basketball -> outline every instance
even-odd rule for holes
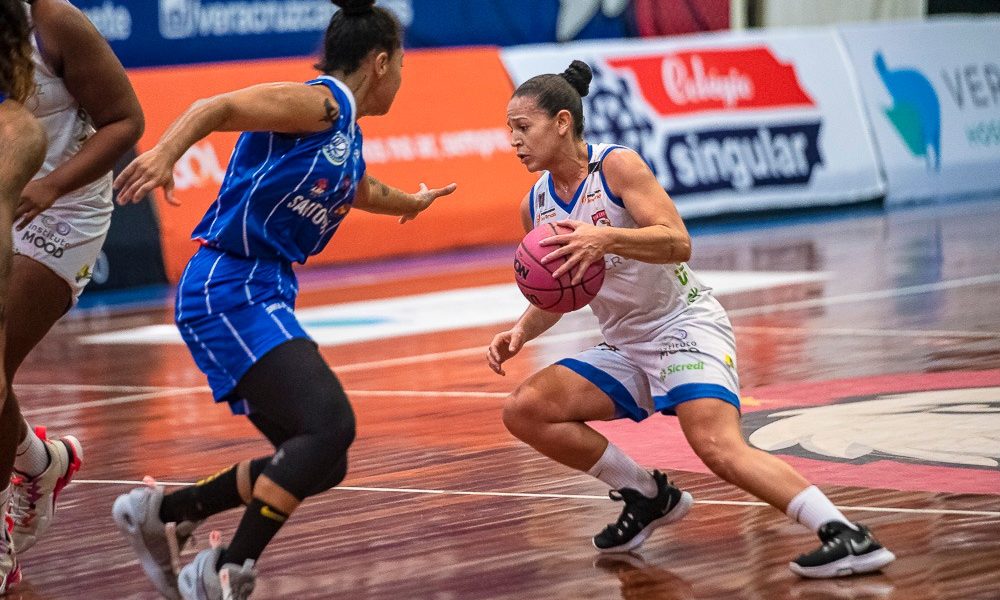
[[[557,246],[541,246],[541,241],[554,235],[573,232],[570,227],[546,223],[535,228],[526,234],[515,251],[514,262],[515,280],[520,290],[531,303],[544,310],[557,313],[567,313],[578,309],[588,304],[598,293],[603,283],[605,272],[604,260],[600,260],[588,267],[581,282],[572,286],[573,271],[565,273],[557,280],[551,275],[565,262],[565,258],[559,258],[542,265],[541,259],[556,249]]]

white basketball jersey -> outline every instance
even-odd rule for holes
[[[65,87],[64,81],[55,74],[40,53],[37,40],[32,36],[36,91],[26,102],[26,107],[40,122],[47,134],[48,146],[44,164],[33,179],[37,179],[46,175],[78,153],[83,143],[96,132],[89,117]],[[112,176],[110,172],[95,181],[75,190],[56,200],[55,205],[74,204],[83,202],[111,210],[112,206]]]
[[[701,282],[685,263],[671,264],[652,264],[607,253],[605,257],[606,272],[602,288],[590,305],[598,319],[606,342],[614,346],[653,341],[679,315],[694,305],[711,312],[724,310],[710,294],[710,288]],[[598,226],[610,226],[624,228],[639,228],[622,201],[609,190],[602,170],[603,160],[612,151],[633,151],[625,147],[607,144],[588,145],[589,165],[588,174],[572,198],[563,199],[556,194],[550,173],[546,170],[533,187],[530,194],[531,218],[535,227],[543,223],[571,219]]]

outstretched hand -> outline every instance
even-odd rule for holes
[[[457,184],[452,183],[442,188],[429,189],[424,183],[420,183],[420,191],[412,195],[415,201],[414,209],[400,216],[399,223],[402,224],[408,221],[415,219],[419,213],[426,209],[439,197],[448,195],[454,192],[457,188]]]
[[[158,146],[135,158],[118,176],[114,182],[114,188],[118,191],[117,202],[121,205],[142,201],[151,191],[157,188],[164,188],[166,202],[178,207],[181,203],[176,200],[173,193],[174,189],[173,169],[174,163]]]

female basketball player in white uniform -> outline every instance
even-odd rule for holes
[[[7,315],[5,370],[10,382],[23,360],[74,302],[90,279],[91,272],[109,228],[112,209],[111,170],[118,159],[138,141],[144,126],[142,111],[123,68],[102,36],[82,12],[63,0],[33,0],[29,17],[35,27],[32,39],[36,91],[24,104],[45,128],[49,147],[42,167],[20,195],[13,232],[14,252]],[[80,466],[83,450],[72,435],[53,441],[35,434],[22,419],[18,439],[11,514],[15,521],[14,538],[19,554],[28,550],[51,524],[55,498]],[[21,3],[18,8],[28,12],[28,5]]]
[[[661,472],[647,472],[585,422],[628,417],[639,422],[657,412],[676,415],[693,450],[716,475],[760,498],[819,534],[823,545],[789,564],[800,576],[827,577],[877,570],[895,559],[864,527],[850,523],[822,492],[780,459],[747,446],[741,432],[734,334],[725,311],[685,263],[691,255],[690,238],[676,208],[640,156],[626,147],[585,143],[581,97],[587,94],[592,73],[587,64],[576,60],[562,75],[539,75],[520,85],[509,102],[507,115],[514,149],[527,170],[543,174],[520,204],[525,230],[547,222],[564,222],[575,231],[546,239],[553,251],[545,260],[566,256],[568,261],[552,274],[556,277],[571,271],[576,284],[590,264],[603,259],[607,269],[603,287],[591,303],[606,342],[543,369],[518,386],[505,403],[502,419],[511,433],[551,459],[596,477],[610,486],[612,499],[626,503],[618,520],[594,537],[593,543],[600,552],[624,552],[639,547],[654,528],[681,519],[692,506],[691,495],[674,487]],[[487,356],[490,368],[503,376],[502,364],[561,318],[531,305],[512,328],[493,337]]]
[[[41,126],[23,105],[34,89],[29,25],[20,0],[0,0],[0,361],[5,355],[3,339],[12,255],[11,229],[14,212],[25,186],[42,164],[45,155],[46,139]],[[12,491],[9,484],[16,451],[17,432],[22,420],[16,402],[9,396],[6,376],[0,376],[0,596],[20,581],[21,576],[6,515]]]

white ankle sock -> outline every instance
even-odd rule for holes
[[[842,522],[856,529],[853,525],[816,486],[809,486],[796,495],[789,503],[786,512],[789,517],[816,533],[822,525],[832,521]]]
[[[17,453],[14,464],[14,468],[17,472],[32,478],[41,474],[48,466],[50,462],[50,458],[45,444],[35,433],[29,426],[26,438],[17,446]]]
[[[629,488],[637,490],[644,495],[651,498],[656,496],[658,492],[658,487],[651,474],[636,463],[613,444],[609,443],[601,458],[588,470],[588,474],[607,484],[613,489]]]

